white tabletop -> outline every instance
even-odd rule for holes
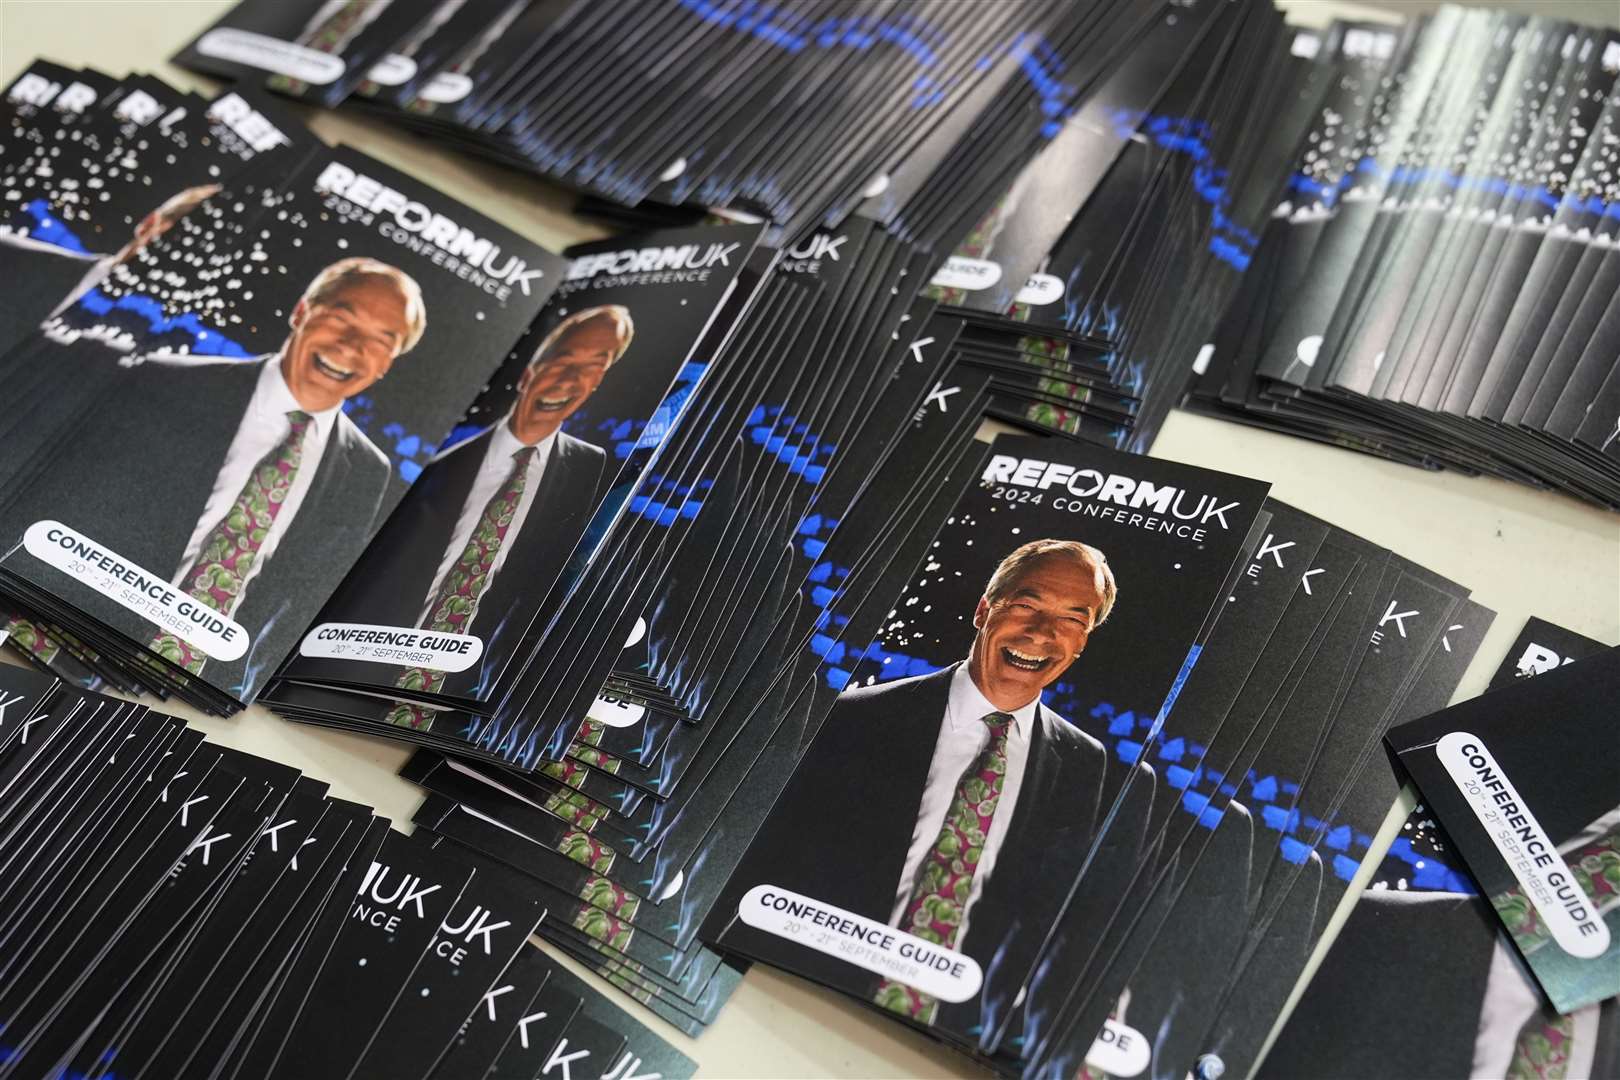
[[[1478,694],[1524,621],[1533,614],[1610,643],[1620,641],[1620,518],[1554,495],[1491,480],[1425,472],[1328,447],[1181,413],[1171,415],[1154,455],[1272,481],[1275,496],[1387,547],[1473,589],[1475,598],[1499,614],[1459,693],[1460,698]],[[977,1072],[964,1058],[937,1047],[922,1036],[792,977],[755,967],[710,1030],[697,1040],[684,1037],[598,979],[595,984],[699,1062],[701,1077],[933,1077]],[[210,83],[168,64],[166,58],[232,6],[231,0],[0,0],[0,80],[8,81],[37,56],[116,74],[148,72],[207,93]],[[311,126],[329,142],[346,142],[428,182],[553,250],[603,232],[569,215],[570,196],[554,187],[381,126],[359,112],[310,113]],[[173,707],[215,741],[286,762],[332,782],[333,795],[369,803],[398,822],[407,822],[420,800],[419,790],[394,776],[410,751],[401,744],[289,724],[257,706],[229,720],[206,718]],[[1319,22],[1351,6],[1312,1],[1287,5],[1300,21]]]

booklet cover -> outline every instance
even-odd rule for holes
[[[1005,1016],[1125,787],[1154,784],[1154,770],[1140,760],[1158,727],[1152,722],[1113,755],[1087,730],[1133,709],[1146,718],[1162,717],[1197,653],[1199,634],[1262,505],[1266,484],[1199,469],[1045,439],[1002,436],[978,483],[960,498],[921,570],[871,645],[730,882],[703,938],[809,977],[945,1034],[968,1038]]]
[[[1553,1004],[1562,1013],[1620,994],[1620,739],[1616,738],[1614,703],[1620,699],[1620,649],[1610,649],[1396,728],[1388,739]]]
[[[281,674],[289,680],[327,683],[404,699],[482,702],[494,695],[509,664],[524,659],[520,646],[597,513],[614,514],[711,359],[694,353],[761,233],[755,225],[668,230],[578,248],[555,294],[323,610]],[[428,708],[376,698],[373,719],[421,730],[431,729],[436,717]]]
[[[24,342],[58,393],[73,400],[33,469],[4,491],[3,570],[19,590],[47,594],[171,664],[175,679],[198,678],[239,701],[250,701],[507,353],[561,278],[562,261],[471,210],[351,149],[318,152],[261,207],[228,191],[211,197],[79,304],[96,306],[100,330],[60,340],[46,329]],[[86,336],[119,346],[88,354],[70,347]]]

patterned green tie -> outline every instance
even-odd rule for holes
[[[554,849],[567,858],[599,874],[605,874],[612,869],[617,853],[603,842],[577,830],[568,830],[558,841]]]
[[[570,789],[567,793],[555,793],[547,797],[542,808],[586,833],[591,833],[609,812],[607,808]]]
[[[339,53],[348,42],[373,0],[347,0],[344,4],[297,44],[322,53],[330,54]],[[299,94],[310,88],[306,81],[284,74],[273,74],[265,81],[269,87],[282,93]]]
[[[223,517],[207,532],[192,568],[181,585],[189,596],[228,616],[241,601],[247,577],[296,479],[302,460],[304,438],[314,419],[307,411],[295,410],[286,413],[290,430],[253,469],[241,491]],[[160,632],[149,641],[148,649],[194,675],[200,674],[208,657],[169,632]]]
[[[69,657],[92,666],[100,661],[100,654],[87,646],[80,639],[56,626],[52,626],[47,630],[29,620],[13,616],[4,628],[7,639],[13,646],[43,665],[50,666],[60,655],[64,646],[70,650]]]
[[[576,909],[571,925],[589,936],[622,952],[634,938],[634,926],[630,921],[639,909],[641,898],[607,879],[592,874],[578,893],[586,902]]]
[[[582,786],[588,776],[589,771],[585,765],[571,758],[566,758],[562,761],[548,761],[537,770],[542,774],[576,790]]]
[[[1506,1080],[1565,1080],[1571,1050],[1574,1022],[1572,1016],[1541,1012],[1525,1023],[1518,1036]]]
[[[10,620],[4,628],[10,643],[16,648],[43,664],[48,665],[57,658],[61,650],[60,644],[52,640],[34,622],[16,616]]]
[[[1620,828],[1609,832],[1569,854],[1566,860],[1573,876],[1587,898],[1601,911],[1620,899]],[[1492,903],[1520,950],[1527,955],[1544,945],[1552,936],[1534,906],[1518,886],[1490,898]]]
[[[910,900],[904,910],[898,929],[947,948],[954,947],[975,874],[1001,793],[1006,769],[1006,744],[1014,718],[1005,712],[992,712],[981,718],[990,731],[989,741],[962,775],[936,841],[919,866]],[[898,981],[883,979],[873,1000],[881,1007],[926,1024],[933,1023],[938,1001]]]
[[[1507,1080],[1564,1080],[1570,1057],[1574,1018],[1545,1011],[1531,1018],[1519,1031]],[[1620,898],[1620,830],[1611,831],[1567,855],[1571,873],[1587,898],[1600,909]],[[1518,947],[1526,956],[1545,945],[1552,936],[1535,907],[1517,886],[1490,898]]]
[[[488,500],[468,540],[434,596],[431,613],[423,629],[436,633],[464,634],[474,618],[480,600],[490,580],[490,573],[522,498],[528,478],[528,469],[537,449],[533,446],[524,446],[512,454],[513,465],[504,484]],[[419,667],[406,670],[396,681],[395,687],[421,693],[436,693],[445,680],[445,672]],[[390,724],[426,731],[432,727],[433,711],[409,702],[399,702],[385,717]]]

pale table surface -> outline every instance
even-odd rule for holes
[[[1533,614],[1610,643],[1620,641],[1620,519],[1567,499],[1487,479],[1428,473],[1338,450],[1177,412],[1165,425],[1154,455],[1272,481],[1273,494],[1471,587],[1475,598],[1499,614],[1458,695],[1477,695],[1524,621]],[[748,975],[717,1022],[699,1040],[688,1039],[598,980],[596,984],[700,1063],[700,1077],[926,1077],[977,1074],[969,1062],[916,1034],[799,980],[756,966]],[[0,0],[0,79],[8,81],[35,56],[116,73],[151,72],[186,87],[208,90],[209,83],[167,64],[167,57],[231,6],[230,0]],[[353,113],[311,113],[311,126],[330,142],[344,141],[440,188],[554,250],[602,231],[569,215],[570,196],[544,183],[437,148],[430,142],[380,127]],[[401,744],[289,724],[257,706],[227,721],[200,717],[175,708],[215,741],[283,761],[332,782],[333,795],[367,802],[399,823],[408,821],[421,796],[394,773],[410,752]],[[1314,2],[1288,4],[1299,21],[1318,22],[1351,6]]]

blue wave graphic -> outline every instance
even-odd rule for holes
[[[1219,260],[1240,271],[1245,270],[1259,241],[1258,235],[1229,218],[1231,194],[1226,185],[1230,171],[1216,163],[1213,150],[1209,143],[1210,129],[1207,122],[1196,118],[1151,114],[1141,110],[1117,109],[1109,117],[1118,135],[1125,138],[1139,133],[1161,148],[1187,157],[1196,163],[1192,173],[1193,190],[1210,209],[1210,221],[1213,233],[1207,249]]]
[[[232,338],[206,326],[194,313],[186,312],[171,317],[166,314],[161,303],[148,295],[132,294],[112,299],[96,287],[87,292],[75,306],[98,316],[106,316],[116,312],[127,313],[144,322],[146,332],[155,337],[181,336],[185,339],[181,344],[194,355],[215,356],[243,359],[255,356]]]
[[[44,199],[36,199],[24,205],[21,210],[35,221],[29,231],[30,238],[69,251],[82,254],[92,254],[74,232],[50,211],[49,202]]]
[[[929,74],[951,43],[945,34],[921,19],[905,13],[862,19],[786,14],[776,5],[752,2],[728,4],[712,0],[677,0],[680,6],[710,24],[760,39],[793,55],[809,49],[850,49],[865,51],[881,44],[897,48],[921,69],[911,86],[916,92],[908,104],[916,110],[941,102],[956,85],[956,79],[938,80]],[[1048,139],[1056,135],[1073,106],[1077,87],[1064,81],[1061,55],[1040,36],[1021,31],[974,62],[972,69],[980,72],[1015,50],[1023,51],[1018,70],[1038,95],[1045,120],[1040,134]]]
[[[1290,777],[1260,773],[1252,767],[1240,776],[1230,776],[1203,764],[1208,747],[1164,730],[1165,719],[1195,657],[1188,658],[1165,706],[1156,711],[1137,711],[1102,700],[1088,705],[1075,684],[1060,680],[1043,692],[1042,703],[1065,717],[1087,716],[1097,722],[1090,729],[1120,762],[1131,766],[1149,756],[1172,791],[1180,791],[1180,808],[1206,829],[1216,828],[1223,810],[1213,803],[1217,795],[1240,800],[1253,809],[1256,823],[1276,834],[1282,857],[1297,863],[1307,858],[1313,846],[1297,838],[1298,832],[1317,836],[1316,845],[1337,876],[1349,882],[1372,844],[1372,836],[1341,820],[1315,816],[1299,802],[1300,780]],[[852,649],[837,640],[837,632],[848,620],[826,611],[810,648],[824,663],[823,677],[833,689],[842,689],[862,660],[876,664],[878,681],[886,682],[940,670],[937,661],[884,649],[879,641],[864,649]],[[1439,865],[1424,877],[1452,888],[1458,875]]]

